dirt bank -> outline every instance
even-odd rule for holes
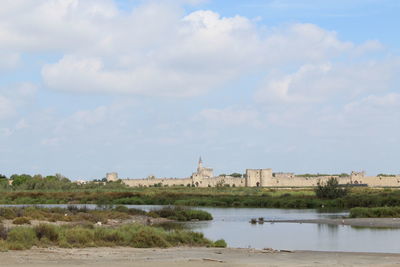
[[[342,225],[346,225],[362,227],[366,227],[389,228],[400,228],[400,218],[346,218],[344,219],[319,219],[297,220],[268,220],[264,222],[273,223],[308,223],[321,224]]]
[[[24,251],[12,251],[0,253],[0,266],[17,267],[58,266],[62,267],[77,266],[94,266],[98,267],[121,266],[138,266],[149,267],[172,266],[176,267],[219,266],[223,267],[228,266],[348,266],[400,266],[400,254],[353,253],[319,252],[306,251],[284,252],[279,252],[245,249],[192,248],[150,249],[120,248],[96,248],[74,249],[46,248],[48,249],[35,249]]]

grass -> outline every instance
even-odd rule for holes
[[[158,227],[145,226],[136,224],[126,225],[115,228],[107,228],[101,227],[91,228],[87,228],[80,226],[71,227],[67,226],[58,226],[47,224],[42,224],[34,227],[19,226],[11,229],[1,236],[0,241],[0,250],[20,250],[29,249],[33,246],[42,247],[55,246],[67,248],[100,247],[108,247],[119,246],[141,248],[159,247],[163,248],[177,246],[196,246],[219,247],[226,247],[226,242],[223,240],[218,240],[214,242],[206,238],[200,233],[184,230],[174,230],[168,231]]]
[[[350,211],[349,217],[354,218],[400,218],[400,207],[383,207],[367,208],[363,208],[357,207],[359,208],[352,208]]]

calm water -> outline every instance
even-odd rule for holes
[[[268,223],[252,225],[249,222],[251,218],[264,217],[266,220],[271,219],[302,219],[335,218],[348,214],[345,212],[320,212],[316,210],[299,210],[277,209],[251,208],[204,208],[202,207],[198,208],[210,212],[213,216],[215,220],[208,222],[191,222],[186,224],[193,230],[203,232],[206,237],[214,240],[221,239],[225,239],[230,247],[255,248],[267,248],[297,250],[338,251],[361,252],[373,252],[400,253],[400,229],[359,228],[341,225],[337,226],[318,224],[274,223],[275,224]],[[128,207],[139,208],[147,210],[162,207],[151,205],[127,205]],[[56,206],[61,207],[65,207],[68,205],[42,205],[49,207]],[[96,205],[85,205],[89,208],[96,208]]]

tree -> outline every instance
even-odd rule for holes
[[[346,196],[348,192],[347,188],[343,186],[340,186],[337,179],[335,178],[331,178],[325,183],[323,183],[319,181],[318,180],[317,187],[315,190],[316,196],[319,198],[333,199],[341,197]]]
[[[15,174],[9,178],[13,180],[12,185],[15,186],[19,186],[23,184],[32,179],[33,178],[29,175],[27,174],[23,174],[19,175]]]

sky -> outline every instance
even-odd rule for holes
[[[200,155],[205,165],[214,168],[215,174],[238,172],[243,174],[246,168],[271,168],[277,172],[314,173],[338,173],[364,170],[371,175],[379,173],[400,173],[399,153],[400,143],[400,2],[396,0],[228,0],[142,0],[3,0],[0,9],[0,174],[22,173],[46,175],[60,173],[74,180],[103,178],[107,172],[118,172],[120,177],[139,178],[154,175],[158,177],[188,177],[195,169]]]

